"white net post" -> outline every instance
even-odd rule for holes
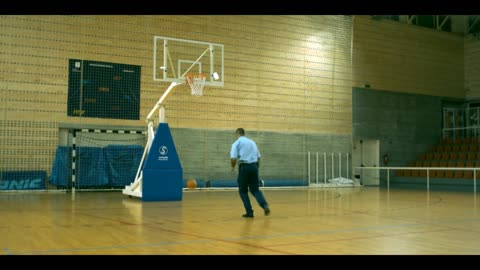
[[[318,164],[319,154],[320,153],[316,152],[316,184],[318,184]]]
[[[324,184],[328,183],[327,182],[327,164],[326,157],[327,159],[327,154],[325,151],[324,156]]]
[[[332,151],[331,155],[331,159],[332,161],[331,165],[332,179],[336,178],[334,176],[334,154]]]
[[[339,151],[338,155],[339,159],[339,178],[342,178],[341,173],[341,154]]]
[[[346,177],[348,180],[349,176],[349,154],[347,151],[346,156]]]
[[[307,153],[307,160],[308,164],[307,168],[308,178],[308,183],[310,186],[310,179],[311,181],[310,174],[310,166],[311,154],[309,150]]]

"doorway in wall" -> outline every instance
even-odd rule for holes
[[[379,167],[380,158],[379,151],[379,140],[371,139],[356,139],[353,143],[352,160],[352,164],[353,168],[358,167]],[[360,179],[360,183],[365,186],[378,186],[380,183],[380,171],[373,169],[365,169],[361,170],[355,170],[355,178]]]

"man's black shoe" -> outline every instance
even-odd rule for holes
[[[264,210],[264,212],[265,216],[266,216],[270,215],[270,211],[271,212],[269,208],[270,207],[266,207]]]
[[[249,214],[248,213],[243,215],[242,216],[242,217],[247,218],[253,218],[254,217],[253,213]]]

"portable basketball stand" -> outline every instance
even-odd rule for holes
[[[142,201],[173,201],[182,200],[183,180],[183,171],[176,150],[175,146],[168,124],[164,122],[165,116],[165,107],[161,106],[162,103],[175,86],[182,84],[177,82],[172,82],[165,92],[148,115],[146,119],[147,125],[147,141],[134,182],[126,186],[122,193],[128,195],[142,198]],[[152,116],[159,108],[159,124],[156,131],[153,130],[154,123]],[[152,148],[159,151],[150,151]]]
[[[175,86],[180,83],[172,82],[160,99],[146,118],[147,126],[147,141],[134,182],[124,188],[122,193],[128,195],[142,198],[142,201],[169,201],[182,199],[183,177],[183,173],[182,169],[169,128],[167,123],[164,123],[164,107],[161,107],[162,102]],[[159,119],[159,124],[155,134],[153,129],[154,123],[152,116],[160,107]],[[155,149],[159,151],[149,151]]]
[[[136,175],[134,182],[124,188],[122,192],[123,194],[142,198],[142,201],[177,201],[182,200],[183,188],[183,171],[168,124],[165,121],[165,108],[162,103],[175,87],[186,82],[190,85],[192,95],[201,96],[203,88],[206,82],[207,74],[202,73],[200,60],[205,56],[209,56],[210,66],[210,80],[217,80],[220,78],[217,72],[214,72],[213,65],[215,48],[219,48],[221,55],[221,73],[223,76],[223,45],[203,42],[156,36],[154,40],[154,81],[171,81],[170,85],[155,105],[146,118],[147,128],[147,141]],[[200,56],[194,61],[178,59],[178,73],[175,73],[171,55],[176,52],[174,49],[176,43],[203,46],[199,52]],[[156,78],[157,58],[157,40],[164,42],[163,46],[158,47],[163,49],[163,66],[160,67],[163,73],[163,78]],[[157,130],[154,132],[154,122],[152,117],[157,110],[159,110],[159,117]],[[180,72],[181,66],[187,63],[188,68],[184,71]],[[216,85],[223,85],[223,77]],[[190,72],[196,66],[196,71]],[[166,68],[170,63],[170,69]],[[210,81],[210,85],[216,84]],[[171,77],[168,72],[172,72]]]
[[[168,125],[165,121],[165,107],[161,106],[162,103],[175,86],[182,84],[178,82],[172,82],[151,111],[146,118],[147,126],[147,141],[134,182],[124,188],[123,194],[132,196],[141,197],[143,201],[175,201],[182,200],[183,188],[183,172],[180,161],[178,157],[173,139]],[[193,95],[202,95],[202,90],[206,79],[206,75],[193,73],[186,76],[187,80],[191,86]],[[152,116],[159,108],[159,124],[155,133],[153,129],[154,123]],[[152,148],[159,151],[150,151]]]

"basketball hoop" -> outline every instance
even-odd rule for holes
[[[200,73],[190,73],[186,75],[186,79],[191,89],[191,94],[197,96],[202,96],[203,94],[203,88],[205,85],[207,75]]]

